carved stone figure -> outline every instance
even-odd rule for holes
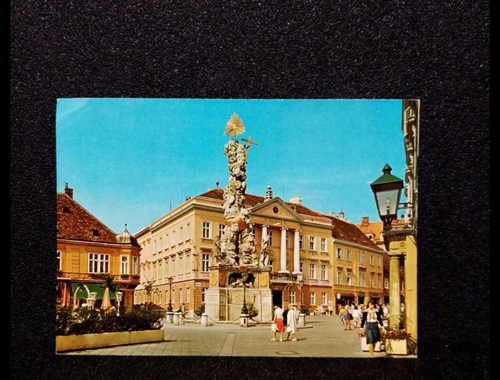
[[[223,206],[225,222],[224,232],[219,243],[220,253],[216,259],[219,264],[235,266],[243,265],[252,266],[258,266],[258,257],[255,251],[255,238],[250,227],[251,219],[249,210],[246,207],[245,197],[246,183],[246,162],[250,145],[259,145],[251,140],[251,136],[246,145],[238,142],[236,136],[245,131],[242,120],[234,113],[226,126],[225,135],[233,137],[225,146],[223,154],[227,156],[229,176],[228,183],[224,191],[223,196],[224,202]],[[214,256],[217,251],[217,247],[214,247]]]

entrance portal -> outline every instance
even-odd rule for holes
[[[272,290],[272,301],[273,305],[280,304],[281,304],[283,308],[283,291],[281,290]]]

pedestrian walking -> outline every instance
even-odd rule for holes
[[[351,325],[352,316],[350,312],[350,308],[349,305],[346,305],[343,312],[344,317],[344,321],[345,325],[344,330],[352,330]]]
[[[292,341],[297,341],[296,330],[299,317],[298,312],[294,310],[292,305],[290,304],[288,307],[286,331],[287,332],[287,336],[286,340],[289,340],[290,335],[292,334]]]
[[[341,305],[339,312],[339,314],[342,324],[345,325],[344,314],[344,307]]]
[[[282,342],[282,335],[285,330],[284,331],[283,314],[283,309],[281,309],[281,304],[278,304],[274,306],[275,313],[274,322],[276,326],[276,330],[277,331],[273,332],[273,336],[272,341],[276,341],[276,333],[279,333],[280,338],[280,342]]]
[[[352,310],[352,314],[353,320],[352,320],[354,329],[355,328],[359,328],[360,326],[360,316],[361,316],[360,312],[357,307],[357,306],[354,305]]]
[[[374,347],[376,343],[380,341],[380,330],[383,329],[383,324],[380,313],[375,309],[375,305],[373,301],[368,301],[368,308],[363,314],[361,325],[361,329],[365,331],[366,337],[366,341],[369,348],[370,358],[374,358]]]

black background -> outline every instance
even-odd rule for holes
[[[11,272],[10,291],[11,313],[11,379],[113,379],[180,378],[184,379],[355,378],[370,376],[381,379],[435,378],[484,379],[489,377],[489,1],[267,1],[71,1],[67,0],[35,1],[11,1],[11,119]],[[56,224],[55,119],[57,97],[244,98],[421,98],[419,177],[418,273],[419,359],[265,358],[150,357],[92,357],[55,355],[55,278]]]

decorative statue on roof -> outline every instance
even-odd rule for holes
[[[250,212],[246,207],[245,197],[246,185],[246,163],[249,150],[251,144],[257,145],[257,143],[251,141],[251,136],[249,140],[241,139],[247,142],[247,145],[238,142],[236,136],[245,131],[244,125],[238,115],[233,114],[226,126],[225,135],[233,137],[225,146],[224,153],[228,159],[228,167],[230,176],[226,187],[223,194],[224,204],[223,204],[225,223],[224,231],[214,250],[218,253],[216,260],[219,265],[238,266],[242,265],[247,266],[258,266],[258,259],[255,248],[255,238],[251,224]]]

